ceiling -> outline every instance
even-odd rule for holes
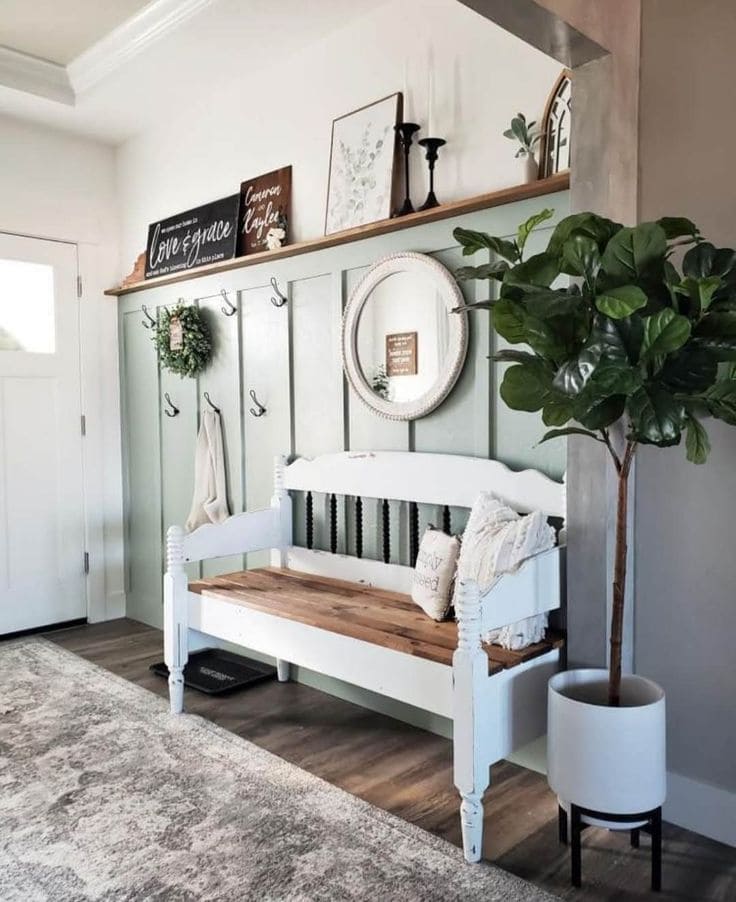
[[[217,68],[220,83],[238,83],[245,67],[254,79],[274,66],[274,58],[288,60],[311,44],[390,0],[318,0],[307,5],[304,0],[87,0],[0,0],[0,114],[36,122],[117,145],[160,120],[163,111],[187,105],[187,81],[209,66]],[[55,58],[48,61],[36,59],[38,53]]]
[[[148,4],[149,0],[0,0],[0,45],[62,65],[66,65]]]

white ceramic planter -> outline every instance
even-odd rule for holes
[[[653,810],[663,804],[666,794],[665,692],[654,682],[639,676],[623,676],[621,691],[621,706],[613,708],[607,705],[608,671],[599,669],[562,671],[551,678],[548,685],[548,782],[565,808],[571,803],[606,814],[631,814]]]

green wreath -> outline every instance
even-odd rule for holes
[[[187,306],[179,304],[171,311],[164,307],[159,311],[159,320],[154,338],[157,348],[161,365],[171,372],[183,377],[194,377],[209,364],[212,352],[212,340],[210,331],[200,309],[195,306]],[[176,323],[177,319],[181,327],[181,338],[172,350],[171,332],[172,322]]]

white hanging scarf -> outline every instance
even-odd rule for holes
[[[191,508],[186,524],[186,529],[190,532],[207,523],[221,523],[230,516],[228,505],[223,441],[219,414],[212,411],[203,411],[201,418],[201,423],[196,445],[194,489]]]

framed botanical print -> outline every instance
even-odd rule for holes
[[[396,93],[338,118],[333,122],[329,172],[325,230],[326,235],[390,217],[394,206],[394,199],[396,160],[396,136],[395,127],[400,120],[402,94]]]

